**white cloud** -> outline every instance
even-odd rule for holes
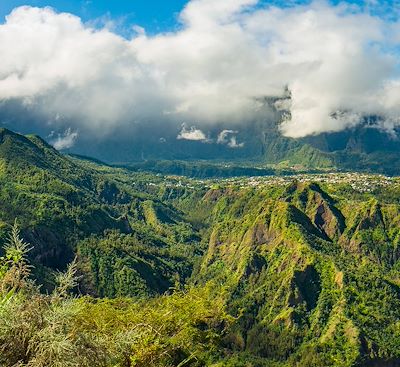
[[[18,100],[29,111],[33,111],[58,129],[69,126],[83,133],[102,136],[133,123],[149,123],[162,120],[169,121],[196,120],[201,128],[207,124],[220,122],[238,124],[262,117],[258,102],[260,97],[282,94],[287,85],[291,92],[291,100],[286,100],[283,107],[288,108],[290,113],[282,125],[283,134],[296,137],[327,131],[337,131],[359,123],[359,117],[371,114],[382,115],[382,128],[391,129],[399,125],[400,105],[399,55],[394,50],[400,46],[400,24],[367,14],[356,7],[341,3],[338,7],[322,1],[282,9],[276,6],[255,7],[257,0],[191,0],[179,15],[183,26],[177,31],[148,36],[143,28],[135,26],[135,37],[126,39],[105,28],[96,30],[82,23],[78,17],[46,8],[21,7],[14,10],[0,27],[0,101]],[[187,136],[201,136],[198,129],[188,129]]]
[[[231,148],[242,148],[244,145],[244,143],[238,143],[237,140],[236,133],[237,135],[238,131],[232,130],[222,130],[218,135],[217,139],[217,143],[220,144],[224,144],[230,147]]]
[[[240,148],[244,147],[244,143],[242,142],[243,143],[238,143],[236,137],[237,136],[232,136],[231,138],[230,136],[229,142],[226,144],[231,148]]]
[[[185,124],[182,124],[182,128],[180,132],[177,137],[178,140],[189,140],[194,141],[209,142],[209,140],[204,133],[204,132],[194,126],[187,128]]]
[[[75,143],[76,140],[79,134],[75,131],[73,131],[69,128],[66,130],[61,134],[57,134],[57,136],[54,140],[54,135],[55,135],[54,131],[50,136],[51,140],[51,144],[53,145],[55,149],[60,150],[71,148]]]

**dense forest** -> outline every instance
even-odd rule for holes
[[[251,367],[400,366],[400,179],[361,175],[354,181],[332,175],[326,180],[313,175],[266,181],[245,178],[234,180],[199,180],[146,172],[146,166],[125,168],[108,166],[82,157],[62,155],[37,136],[23,136],[2,128],[0,132],[0,239],[2,246],[0,262],[0,366],[177,366]]]

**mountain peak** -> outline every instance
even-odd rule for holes
[[[0,159],[12,165],[12,167],[18,169],[22,168],[25,170],[28,166],[33,167],[56,170],[67,165],[70,169],[75,164],[58,152],[55,148],[50,145],[43,139],[36,135],[23,135],[4,128],[0,128]]]

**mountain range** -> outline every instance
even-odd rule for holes
[[[134,366],[316,366],[400,366],[400,253],[398,245],[400,237],[400,183],[399,179],[363,174],[305,174],[288,177],[271,176],[222,180],[195,180],[180,176],[167,176],[106,165],[98,161],[61,154],[37,136],[24,136],[2,128],[0,132],[0,240],[6,243],[10,225],[17,219],[23,238],[33,247],[28,258],[34,266],[31,277],[39,284],[44,295],[56,287],[59,271],[63,271],[75,257],[79,279],[74,296],[62,307],[78,307],[65,319],[67,324],[56,334],[72,328],[68,338],[77,338],[70,348],[81,348],[77,355],[84,356],[92,347],[82,347],[81,343],[97,343],[98,355],[110,355],[108,366],[124,365],[127,357]],[[23,334],[20,349],[8,348],[0,360],[5,366],[18,360],[19,351],[43,337],[43,344],[55,329],[50,327],[45,333]],[[8,308],[7,294],[0,293],[2,316],[8,321]],[[128,349],[119,355],[116,339],[122,335]],[[0,331],[0,346],[17,330]],[[59,308],[57,299],[49,298],[50,310]],[[13,300],[24,307],[24,291]],[[144,318],[147,331],[156,330],[148,334],[134,334],[141,330]],[[365,136],[357,145],[369,139]]]
[[[296,139],[283,136],[277,123],[262,121],[247,124],[235,127],[222,126],[203,129],[211,139],[197,141],[181,139],[177,139],[178,130],[161,128],[156,131],[164,131],[156,134],[154,127],[143,127],[133,133],[123,136],[117,134],[95,143],[87,141],[67,150],[67,152],[99,158],[103,161],[115,164],[130,165],[144,162],[164,160],[173,161],[205,161],[209,163],[222,162],[232,165],[242,165],[263,167],[268,166],[283,168],[293,167],[304,170],[319,169],[357,170],[361,171],[385,173],[391,175],[398,175],[400,171],[398,130],[390,132],[380,129],[378,125],[371,123],[371,119],[366,123],[338,132],[325,133]],[[237,144],[233,146],[217,143],[217,137],[222,129],[234,129],[235,137]]]

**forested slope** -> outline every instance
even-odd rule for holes
[[[379,176],[349,178],[332,175],[285,178],[200,181],[128,171],[103,165],[99,162],[63,156],[35,135],[25,137],[3,129],[0,135],[0,210],[2,253],[0,260],[0,366],[254,366],[317,366],[400,366],[400,181]]]
[[[325,192],[318,184],[295,182],[289,186],[258,189],[234,189],[210,191],[204,200],[218,198],[213,213],[213,227],[208,250],[196,279],[204,280],[215,279],[228,286],[230,292],[229,305],[232,312],[241,315],[234,327],[236,331],[232,337],[232,348],[239,350],[243,362],[251,356],[263,363],[267,360],[278,365],[325,366],[331,365],[344,366],[373,364],[382,365],[399,365],[400,337],[398,326],[400,300],[399,275],[398,270],[400,251],[398,247],[400,211],[400,205],[369,194],[347,198],[343,193],[351,194],[351,188],[327,187]]]
[[[137,287],[144,293],[163,292],[180,279],[188,276],[195,256],[195,245],[199,239],[191,224],[185,221],[182,212],[158,198],[158,194],[149,183],[158,179],[154,176],[132,175],[122,170],[114,169],[63,156],[37,136],[23,136],[2,128],[0,135],[0,223],[1,235],[4,239],[8,225],[17,219],[25,239],[34,246],[30,256],[43,278],[52,273],[45,269],[63,269],[78,253],[82,264],[81,271],[85,273],[84,291],[110,296],[127,293],[126,286],[118,287],[113,284],[138,283]],[[170,265],[179,262],[180,271],[170,271]],[[100,285],[102,276],[107,277],[107,289]],[[115,240],[123,234],[127,235],[120,241]],[[136,288],[133,284],[129,294]],[[105,262],[96,262],[99,257]]]

